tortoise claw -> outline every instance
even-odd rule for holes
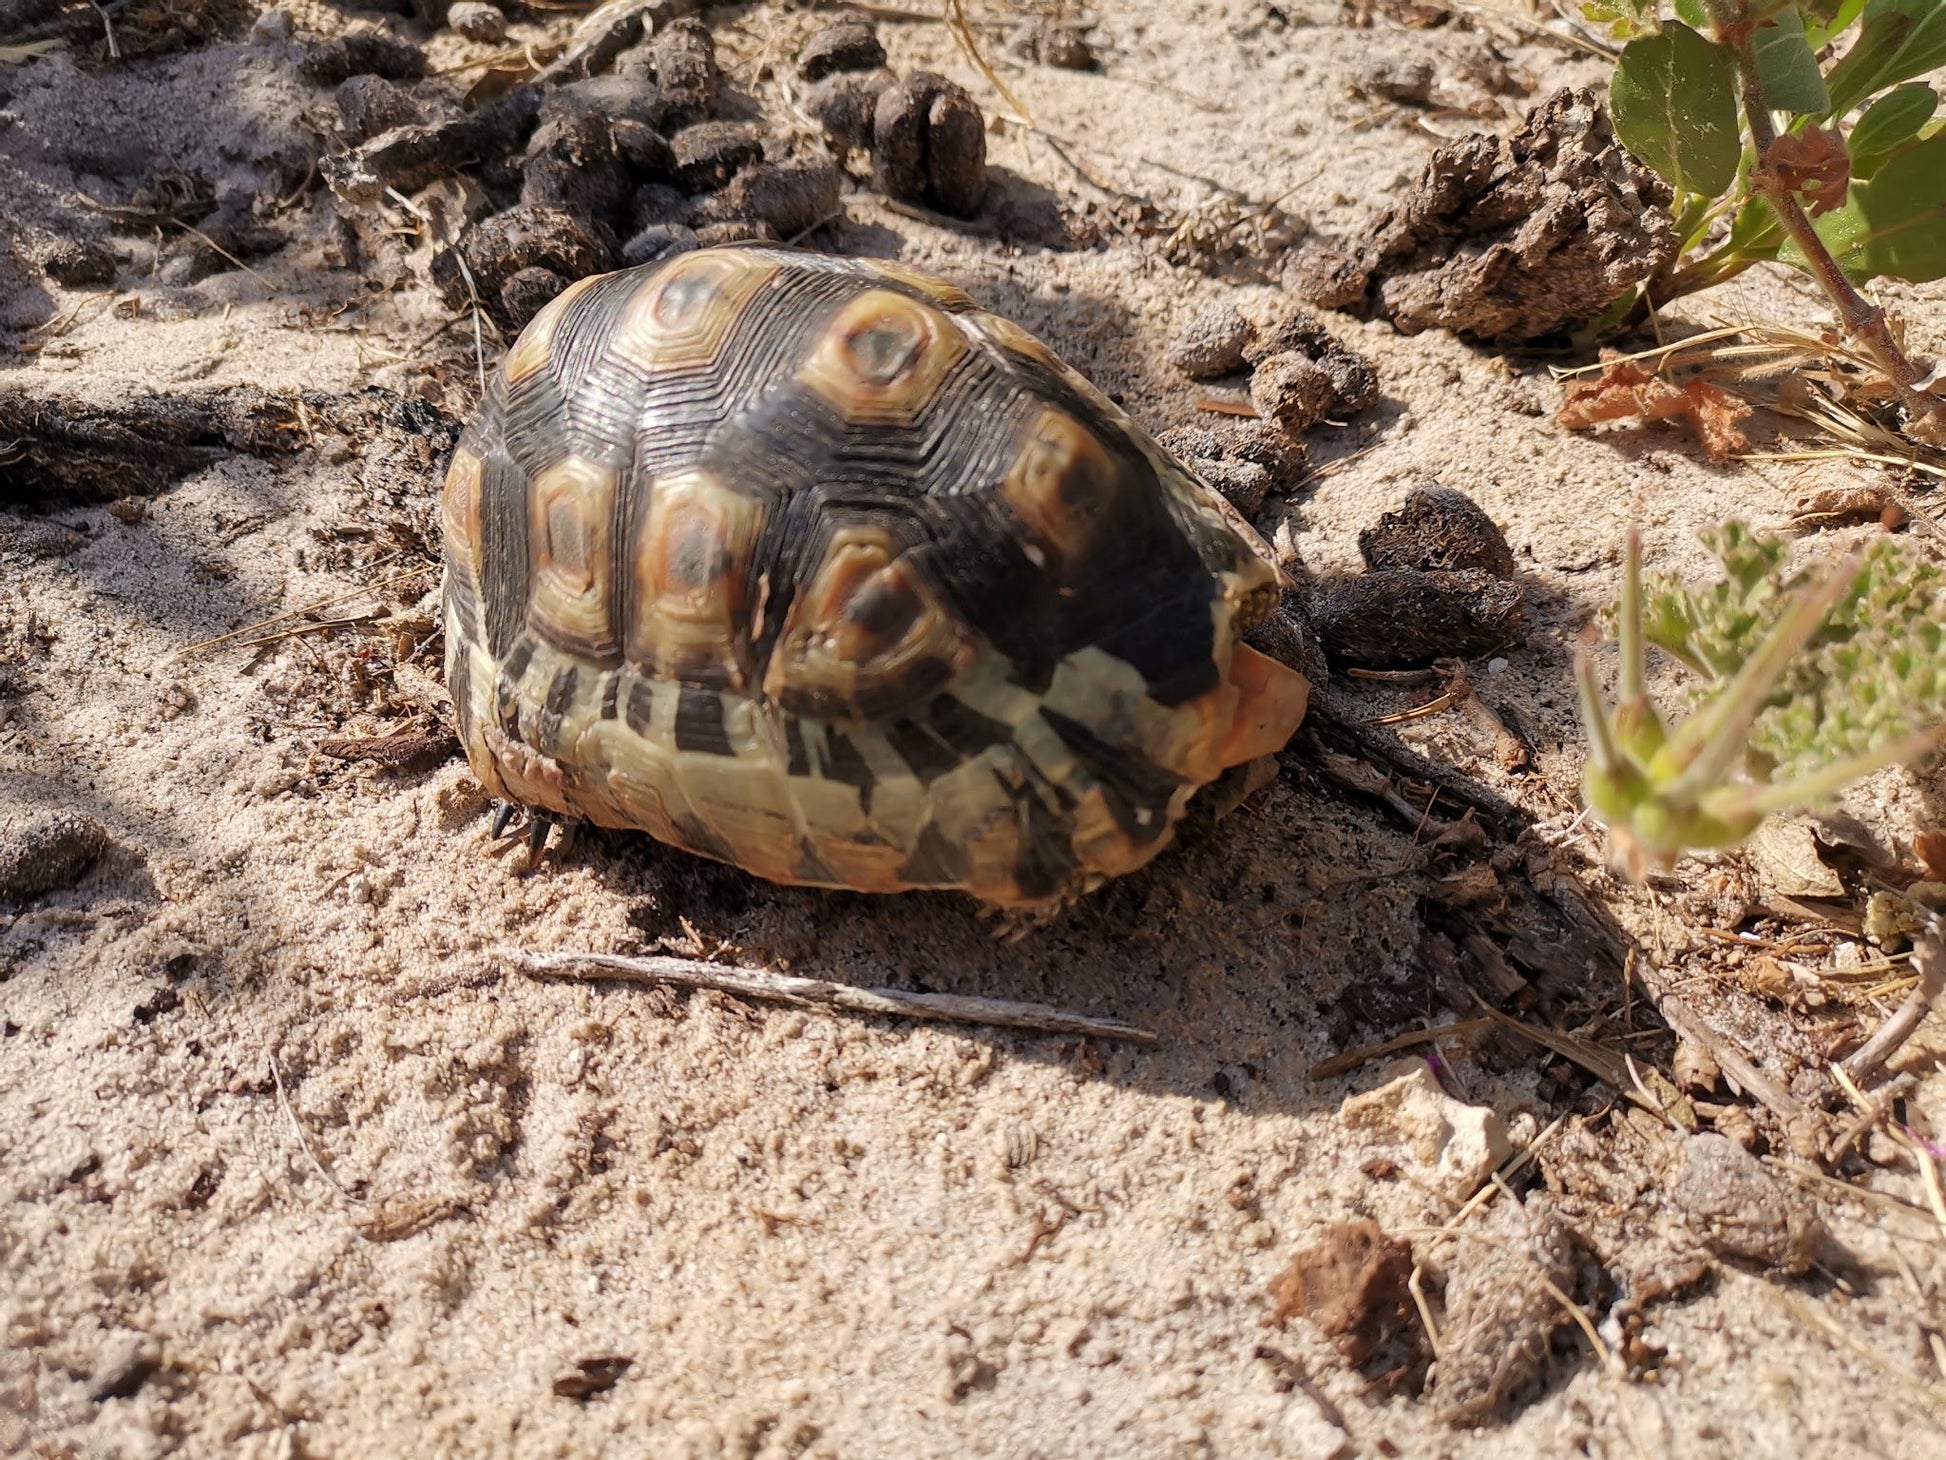
[[[503,837],[518,811],[518,807],[510,802],[494,802],[490,827],[490,838],[496,840]]]

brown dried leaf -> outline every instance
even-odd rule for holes
[[[1929,879],[1938,882],[1946,882],[1946,832],[1928,830],[1914,835],[1913,842],[1914,850],[1925,867]]]
[[[1602,422],[1635,418],[1651,421],[1682,417],[1692,427],[1709,458],[1718,465],[1748,450],[1749,443],[1739,426],[1752,412],[1749,404],[1699,377],[1679,387],[1661,377],[1649,374],[1633,361],[1617,361],[1608,365],[1597,378],[1570,383],[1556,421],[1569,430],[1587,429]]]
[[[1819,216],[1845,204],[1850,174],[1850,160],[1843,140],[1835,130],[1807,127],[1803,132],[1779,135],[1768,148],[1763,169],[1794,193],[1802,196],[1812,216]]]

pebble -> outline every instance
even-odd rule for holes
[[[495,43],[504,39],[507,33],[506,17],[501,10],[480,0],[457,0],[447,13],[447,25],[464,39],[480,43]]]
[[[19,900],[74,886],[111,843],[107,829],[97,820],[83,813],[65,810],[17,815],[0,828],[0,897]]]
[[[1346,1099],[1340,1111],[1348,1127],[1378,1130],[1410,1149],[1424,1170],[1428,1183],[1454,1199],[1466,1199],[1513,1151],[1500,1117],[1489,1107],[1469,1105],[1448,1094],[1439,1084],[1430,1066],[1422,1058],[1398,1062],[1388,1071],[1393,1077],[1378,1088]]]
[[[253,44],[264,45],[282,44],[292,39],[296,31],[295,21],[288,12],[274,8],[263,11],[253,23],[250,32],[250,40]]]
[[[1241,371],[1246,365],[1246,350],[1254,338],[1254,328],[1233,304],[1224,303],[1213,306],[1199,313],[1171,342],[1165,353],[1166,362],[1183,375],[1196,380],[1210,380]]]

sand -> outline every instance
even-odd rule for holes
[[[1370,1384],[1307,1322],[1271,1323],[1270,1280],[1333,1222],[1364,1215],[1416,1242],[1453,1207],[1414,1183],[1416,1156],[1346,1124],[1340,1103],[1384,1078],[1386,1059],[1313,1081],[1316,1061],[1457,1012],[1437,1004],[1416,954],[1429,871],[1410,830],[1299,766],[1238,813],[1016,942],[962,899],[786,890],[628,838],[589,838],[530,877],[461,762],[399,774],[322,755],[318,740],[427,723],[392,661],[423,644],[437,598],[426,550],[438,462],[422,440],[345,441],[290,458],[221,457],[129,513],[59,501],[0,515],[0,818],[77,810],[101,821],[111,844],[85,879],[0,913],[0,1451],[47,1456],[1943,1456],[1946,1250],[1911,1165],[1871,1171],[1872,1197],[1803,1179],[1840,1255],[1798,1280],[1733,1265],[1647,1314],[1652,1375],[1611,1370],[1573,1327],[1510,1415],[1468,1430]],[[1003,77],[1048,135],[994,130],[993,162],[1104,222],[1101,247],[1061,253],[933,227],[858,190],[825,246],[905,258],[1023,321],[1156,430],[1197,418],[1193,388],[1161,363],[1170,336],[1209,302],[1270,308],[1279,291],[1168,266],[1127,223],[1126,193],[1180,211],[1214,196],[1198,176],[1351,234],[1468,118],[1377,103],[1348,88],[1373,63],[1425,59],[1454,107],[1489,99],[1470,75],[1490,44],[1539,89],[1600,82],[1602,63],[1495,19],[1422,31],[1345,25],[1331,4],[1106,5],[1098,76],[1003,60]],[[1379,407],[1312,440],[1326,474],[1260,519],[1324,575],[1356,569],[1355,533],[1425,480],[1465,488],[1506,528],[1528,591],[1531,634],[1482,685],[1537,749],[1531,774],[1503,774],[1478,726],[1453,714],[1406,727],[1416,749],[1497,791],[1558,836],[1561,859],[1686,987],[1778,1032],[1817,1019],[1740,993],[1697,929],[1710,888],[1752,874],[1734,857],[1636,893],[1601,874],[1573,820],[1581,752],[1567,670],[1574,637],[1613,592],[1623,527],[1641,522],[1654,568],[1702,569],[1695,530],[1730,513],[1779,525],[1798,490],[1859,471],[1709,464],[1676,428],[1569,435],[1545,363],[1334,317],[1382,375]],[[118,289],[15,295],[0,387],[113,399],[155,387],[384,385],[464,412],[476,392],[473,345],[405,255],[379,272],[345,269],[320,191],[286,214],[287,248],[192,285],[150,277],[139,237]],[[327,95],[295,76],[292,48],[235,41],[109,71],[55,58],[0,70],[0,210],[18,233],[102,228],[76,196],[147,156],[253,191],[273,186]],[[1534,1165],[1545,1187],[1590,1211],[1591,1317],[1667,1250],[1663,1171],[1674,1146],[1581,1080],[1568,1092],[1531,1044],[1444,1043],[1449,1085],[1525,1141],[1560,1120]],[[1049,1002],[1154,1028],[1156,1048],[759,1006],[725,996],[524,980],[493,960],[498,947],[686,952],[858,982]],[[816,17],[751,5],[712,14],[729,72],[756,99]],[[1943,781],[1892,773],[1851,794],[1845,806],[1889,844],[1936,820]],[[1822,320],[1805,282],[1761,269],[1690,314]],[[1006,111],[936,23],[883,23],[896,67],[933,66]],[[336,633],[184,651],[277,614],[329,600],[365,621]],[[1946,1121],[1937,1022],[1901,1054],[1917,1109]],[[1920,348],[1946,346],[1946,292],[1888,288]],[[629,1362],[605,1393],[567,1398],[555,1383],[609,1357]],[[1356,690],[1361,715],[1408,708],[1425,689]],[[479,54],[443,36],[434,59]]]

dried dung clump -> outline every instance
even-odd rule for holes
[[[1387,513],[1357,536],[1359,548],[1368,570],[1454,571],[1472,569],[1510,578],[1516,569],[1513,553],[1503,533],[1487,514],[1463,492],[1435,484],[1413,488],[1401,509]]]
[[[1443,1420],[1456,1425],[1476,1424],[1491,1418],[1521,1387],[1543,1373],[1553,1333],[1571,1318],[1563,1299],[1575,1289],[1576,1238],[1544,1196],[1533,1196],[1523,1205],[1503,1200],[1460,1246],[1450,1265],[1445,1292],[1439,1358],[1431,1388],[1432,1405]]]
[[[1423,1334],[1408,1287],[1413,1265],[1410,1245],[1389,1236],[1369,1219],[1334,1224],[1318,1242],[1299,1251],[1270,1285],[1274,1321],[1280,1324],[1301,1316],[1334,1341],[1345,1360],[1394,1387],[1416,1383],[1425,1366]]]
[[[1679,243],[1666,212],[1671,190],[1617,143],[1604,107],[1591,91],[1561,89],[1533,109],[1511,138],[1472,133],[1437,151],[1408,199],[1379,216],[1369,242],[1353,250],[1322,248],[1301,264],[1298,288],[1311,301],[1326,307],[1368,307],[1407,334],[1440,327],[1484,340],[1514,342],[1545,338],[1583,324],[1674,258]]]
[[[1794,1274],[1806,1271],[1816,1259],[1824,1234],[1816,1214],[1794,1191],[1744,1148],[1721,1134],[1705,1133],[1690,1136],[1682,1147],[1682,1164],[1667,1191],[1670,1207],[1685,1229],[1713,1255]]]

